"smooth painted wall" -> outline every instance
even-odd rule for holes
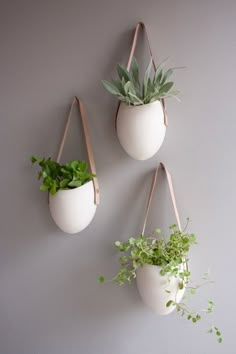
[[[235,203],[236,192],[235,139],[235,61],[236,47],[235,24],[236,2],[232,0],[211,0],[199,1],[189,0],[141,1],[83,0],[13,1],[0,0],[0,120],[1,163],[0,182],[0,354],[177,354],[232,354],[236,352],[235,341],[236,280],[234,270],[236,239],[234,223],[236,214]],[[142,304],[135,285],[117,288],[114,284],[99,285],[96,280],[101,274],[110,279],[118,269],[113,242],[137,235],[141,230],[152,171],[160,161],[165,161],[172,174],[182,223],[189,217],[192,221],[189,227],[198,237],[199,245],[191,252],[191,268],[195,280],[209,267],[215,283],[200,290],[194,301],[195,306],[202,308],[207,298],[214,298],[217,308],[209,323],[216,323],[222,330],[225,344],[219,345],[206,332],[209,324],[204,321],[194,326],[174,314],[166,317],[157,317]],[[175,74],[176,87],[181,91],[181,104],[172,99],[167,102],[169,121],[165,142],[158,154],[148,161],[138,162],[128,157],[119,145],[114,128],[114,117],[117,101],[104,90],[100,81],[114,75],[116,62],[126,63],[134,26],[141,19],[147,26],[154,55],[158,62],[169,56],[169,66],[186,66]],[[46,194],[40,192],[35,169],[31,168],[29,158],[30,154],[55,156],[69,107],[75,93],[83,99],[88,109],[90,133],[94,151],[101,190],[101,204],[91,225],[81,234],[70,236],[60,231],[52,221],[49,213]],[[147,229],[160,226],[165,228],[175,222],[164,176],[159,181]],[[86,158],[80,124],[75,115],[63,159]],[[142,39],[136,56],[143,65],[149,63],[146,47]]]

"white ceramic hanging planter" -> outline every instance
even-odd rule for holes
[[[156,313],[160,315],[165,315],[169,314],[175,310],[175,306],[172,305],[168,307],[166,305],[168,301],[172,300],[178,303],[180,302],[184,294],[185,290],[184,288],[180,290],[179,287],[179,281],[181,280],[176,277],[164,275],[164,276],[160,275],[160,267],[153,265],[145,265],[137,270],[137,278],[136,276],[137,285],[140,295],[144,303],[152,310]]]
[[[138,106],[129,106],[122,102],[120,105],[117,117],[117,134],[121,145],[127,153],[129,155],[133,158],[139,160],[145,160],[150,158],[157,153],[163,142],[166,132],[166,128],[162,103],[159,101],[154,101],[156,102]]]
[[[156,313],[160,315],[167,315],[175,310],[175,306],[172,305],[168,307],[165,305],[171,300],[179,304],[184,294],[186,288],[179,289],[180,278],[170,274],[160,275],[161,267],[154,265],[146,264],[143,266],[138,268],[136,272],[136,282],[141,298],[146,305]],[[164,170],[167,180],[175,215],[179,230],[182,230],[178,211],[175,198],[171,175],[164,164],[160,163],[154,172],[147,204],[143,228],[141,235],[144,236],[149,213],[157,180],[158,172],[161,168]],[[184,262],[179,265],[179,271],[183,271],[187,267]]]
[[[121,145],[128,155],[137,160],[147,160],[156,154],[160,148],[164,140],[166,132],[167,122],[167,116],[164,98],[150,103],[136,106],[127,104],[123,102],[119,103],[116,115],[116,128],[119,141]],[[141,22],[139,22],[135,29],[128,62],[127,66],[127,70],[130,71],[133,58],[137,43],[139,32],[142,28],[144,31],[146,36],[154,70],[157,68],[152,55],[152,52],[145,25]]]
[[[52,218],[58,227],[63,231],[70,234],[78,233],[87,227],[94,217],[99,201],[99,189],[97,177],[93,177],[92,180],[76,188],[64,190],[58,190],[56,194],[53,195],[49,194],[49,207]],[[81,114],[82,124],[84,133],[90,168],[93,175],[96,175],[96,171],[94,158],[92,148],[90,141],[87,123],[87,117],[85,107],[81,100],[76,96],[72,103],[69,114],[67,118],[66,124],[59,150],[57,158],[57,162],[59,162],[61,157],[69,126],[74,105],[77,103]]]
[[[59,190],[54,196],[50,195],[49,200],[49,206],[52,218],[59,228],[65,232],[72,234],[80,232],[88,226],[92,220],[95,214],[97,206],[94,202],[94,191],[93,180],[83,185],[74,189],[66,190]]]

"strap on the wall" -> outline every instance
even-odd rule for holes
[[[85,107],[83,103],[79,98],[75,96],[71,105],[64,130],[63,133],[56,160],[58,162],[60,161],[61,157],[64,147],[68,131],[74,106],[77,104],[79,109],[82,122],[83,132],[84,132],[85,140],[88,156],[89,163],[91,171],[92,174],[96,175],[96,170],[94,157],[90,140],[87,122],[87,115]],[[94,193],[94,202],[97,206],[99,204],[100,196],[99,186],[97,177],[93,177]]]
[[[156,184],[158,173],[158,171],[162,168],[165,172],[171,197],[172,202],[178,227],[180,231],[182,230],[180,220],[179,213],[177,208],[176,201],[174,193],[173,185],[172,181],[171,176],[165,165],[162,163],[160,163],[154,172],[149,195],[148,200],[145,217],[143,226],[142,235],[144,235],[147,221],[153,196],[154,191]]]
[[[154,70],[156,71],[156,65],[153,56],[149,39],[146,27],[144,23],[143,22],[139,22],[136,26],[133,37],[131,48],[127,65],[127,69],[129,72],[131,65],[132,61],[137,44],[138,39],[139,35],[141,29],[143,29],[145,33],[150,55],[152,62]],[[167,128],[168,123],[167,114],[166,110],[165,103],[164,99],[159,100],[161,101],[163,109],[164,117],[164,123],[166,126]],[[121,102],[119,101],[116,113],[115,124],[116,129],[117,127],[117,117],[120,105]]]

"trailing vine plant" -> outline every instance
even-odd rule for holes
[[[179,280],[177,292],[185,288],[185,295],[179,303],[175,299],[169,300],[166,304],[167,307],[174,306],[178,314],[182,317],[195,324],[201,320],[203,314],[207,315],[212,313],[215,307],[213,300],[209,299],[207,303],[206,309],[198,311],[191,309],[186,301],[190,295],[194,295],[201,286],[211,282],[208,273],[204,274],[202,284],[193,284],[191,280],[191,273],[188,266],[190,248],[197,243],[195,235],[186,232],[187,224],[183,231],[179,230],[177,225],[169,226],[170,232],[169,240],[164,236],[160,236],[161,230],[157,228],[152,235],[148,236],[141,235],[135,238],[131,237],[127,242],[116,241],[115,246],[122,255],[118,259],[120,266],[118,273],[110,280],[120,285],[127,283],[131,283],[135,280],[137,269],[147,264],[159,266],[161,275],[174,276]],[[213,324],[208,331],[208,333],[214,333],[219,343],[223,342],[220,330]],[[100,276],[97,282],[104,283],[105,279],[103,276]],[[167,282],[166,292],[170,293]]]

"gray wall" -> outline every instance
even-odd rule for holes
[[[0,111],[1,121],[0,140],[1,144],[0,203],[1,226],[0,263],[0,354],[7,354],[155,354],[200,354],[235,353],[233,333],[235,333],[236,285],[234,266],[236,239],[234,228],[236,194],[234,185],[236,176],[235,157],[235,56],[236,50],[235,23],[236,1],[139,0],[101,1],[83,0],[14,1],[1,0],[0,23]],[[215,283],[203,289],[195,300],[195,305],[202,307],[205,299],[213,297],[218,307],[209,322],[218,323],[224,333],[224,344],[218,345],[215,340],[205,333],[208,325],[204,321],[195,326],[182,320],[175,314],[165,317],[157,317],[146,309],[139,297],[135,285],[118,288],[113,284],[98,285],[96,280],[100,273],[110,278],[118,268],[113,242],[118,239],[123,240],[140,232],[152,170],[159,161],[165,161],[172,173],[182,222],[189,216],[192,220],[189,230],[197,233],[199,244],[192,252],[191,269],[196,280],[209,266]],[[126,156],[119,144],[114,129],[114,115],[117,102],[101,87],[100,79],[109,79],[114,72],[116,62],[126,62],[133,28],[139,19],[147,24],[155,58],[160,61],[169,55],[170,65],[187,67],[174,76],[181,93],[181,104],[172,99],[168,101],[169,126],[164,144],[156,156],[145,162],[138,162]],[[60,231],[51,220],[45,194],[40,192],[35,170],[30,167],[29,158],[30,154],[55,155],[69,106],[74,94],[81,96],[88,107],[90,133],[94,149],[101,190],[101,204],[91,225],[81,234],[70,236]],[[150,218],[149,231],[154,226],[167,226],[175,221],[165,181],[161,178]],[[85,150],[79,148],[83,140],[78,122],[74,119],[63,159],[85,158]],[[138,55],[141,62],[148,62],[142,43]]]

